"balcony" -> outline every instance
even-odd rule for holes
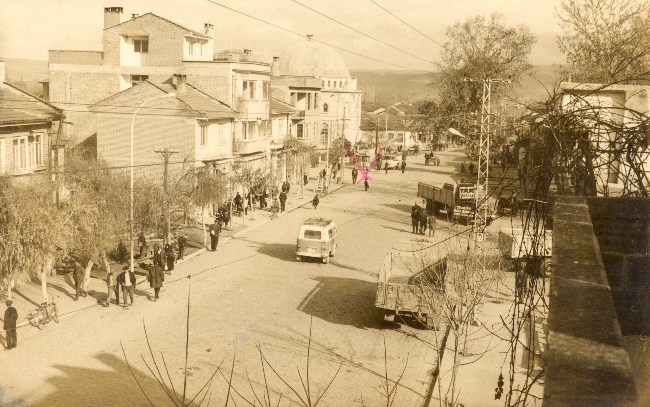
[[[237,110],[240,114],[240,120],[254,119],[269,120],[269,112],[270,108],[268,100],[256,100],[240,99],[237,104]]]
[[[233,153],[242,154],[246,155],[251,154],[269,151],[270,147],[270,137],[264,137],[257,139],[235,139],[233,146]]]

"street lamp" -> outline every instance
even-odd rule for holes
[[[165,95],[149,99],[143,102],[135,111],[132,118],[130,138],[130,216],[129,220],[130,226],[130,272],[134,273],[134,125],[136,116],[139,110],[146,104],[152,101],[169,97],[174,97],[176,93],[167,93]],[[129,276],[125,276],[125,283],[130,284]]]

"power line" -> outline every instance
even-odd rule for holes
[[[311,40],[348,53],[368,59],[378,62],[408,70],[429,73],[434,73],[434,71],[430,71],[412,68],[397,64],[392,63],[342,48],[326,42],[311,38]],[[207,1],[221,7],[255,20],[272,26],[295,35],[305,38],[309,38],[308,36],[280,26],[278,25],[261,19],[232,8],[211,0],[205,0]]]
[[[306,5],[301,3],[296,0],[290,0],[295,3],[316,13],[326,18],[355,32],[373,40],[396,50],[405,54],[421,60],[434,65],[434,62],[423,58],[416,55],[403,50],[390,44],[362,32],[344,23],[326,15]]]
[[[408,23],[391,12],[373,0],[369,0],[383,10],[395,18],[409,27],[423,36],[441,47],[446,49],[445,45],[441,44],[422,32]]]

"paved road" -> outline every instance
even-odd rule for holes
[[[303,207],[254,229],[220,247],[216,253],[208,252],[180,265],[166,284],[157,303],[146,300],[147,292],[137,292],[136,305],[127,311],[116,307],[87,309],[39,332],[32,328],[22,333],[18,349],[0,354],[0,379],[9,392],[22,400],[18,405],[41,406],[71,406],[94,405],[131,406],[148,405],[130,374],[122,352],[122,346],[140,382],[155,405],[163,405],[166,397],[156,384],[140,355],[150,360],[143,328],[144,323],[159,364],[162,351],[177,394],[182,392],[186,316],[189,280],[191,284],[189,375],[188,394],[194,394],[222,361],[221,369],[227,377],[235,358],[234,378],[235,388],[249,399],[253,398],[247,376],[256,392],[261,395],[263,377],[257,345],[261,346],[265,357],[290,385],[302,392],[297,367],[305,376],[310,326],[311,322],[310,375],[312,398],[320,394],[340,366],[340,371],[320,405],[380,405],[386,346],[388,378],[396,380],[406,365],[394,405],[422,406],[436,356],[435,333],[403,325],[381,326],[374,304],[376,274],[394,239],[408,236],[410,207],[413,203],[418,179],[447,183],[451,169],[410,165],[405,175],[395,171],[373,174],[370,191],[365,192],[362,185],[350,186],[322,199],[318,210]],[[331,264],[295,261],[294,250],[297,231],[302,221],[314,215],[333,218],[339,226],[339,248]],[[298,398],[267,367],[266,372],[273,401],[280,396],[297,404]],[[218,373],[211,390],[213,400],[223,400],[228,387]],[[195,276],[190,280],[181,277],[189,273]]]

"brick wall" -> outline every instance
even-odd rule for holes
[[[550,286],[548,328],[543,407],[567,406],[635,406],[637,400],[636,389],[630,366],[630,359],[624,347],[621,331],[600,250],[587,199],[571,196],[558,196],[554,206],[553,252],[552,259],[553,269]]]
[[[640,198],[588,198],[587,201],[593,225],[598,241],[609,284],[623,335],[650,335],[650,199]]]
[[[104,64],[117,66],[120,65],[120,35],[149,35],[149,44],[147,65],[154,66],[180,66],[183,58],[183,45],[184,35],[189,33],[189,32],[174,24],[156,17],[150,14],[146,14],[136,19],[128,21],[117,26],[104,30],[103,40],[104,52]]]
[[[61,104],[68,103],[75,103],[78,109],[82,109],[119,91],[119,74],[88,72],[66,72],[50,70],[50,96],[49,100],[53,103]]]
[[[49,64],[63,64],[86,65],[101,65],[103,58],[103,52],[99,51],[73,51],[51,50],[49,52]]]
[[[208,75],[188,75],[187,78],[188,81],[206,93],[215,98],[216,98],[224,103],[229,104],[228,96],[229,94],[230,81],[226,76]]]

